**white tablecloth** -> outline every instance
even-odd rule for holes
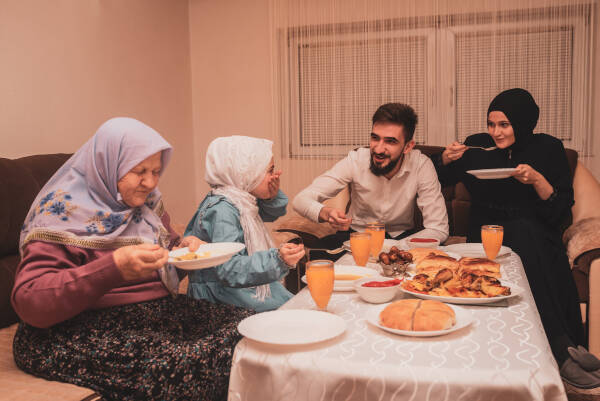
[[[363,302],[355,292],[334,292],[327,309],[346,320],[347,330],[343,335],[321,343],[297,346],[278,346],[242,339],[236,347],[232,365],[229,392],[229,401],[311,400],[482,400],[566,400],[564,388],[552,355],[519,258],[513,254],[502,261],[502,277],[526,289],[522,296],[510,299],[507,306],[462,306],[471,312],[475,320],[471,326],[445,336],[428,338],[404,337],[385,332],[365,321],[366,310],[375,306]],[[282,307],[282,309],[315,309],[314,303],[306,287]],[[345,255],[338,263],[351,264],[351,255]],[[404,297],[400,292],[396,299]]]

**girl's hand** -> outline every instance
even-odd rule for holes
[[[455,141],[451,144],[446,147],[442,154],[442,161],[444,165],[446,165],[461,158],[468,147],[465,145]]]
[[[304,245],[302,244],[285,243],[279,248],[279,252],[281,256],[281,258],[287,265],[291,266],[295,266],[298,262],[305,254]]]
[[[539,172],[527,164],[520,164],[516,167],[516,171],[511,174],[515,179],[524,184],[534,185],[544,178]]]
[[[178,246],[174,246],[173,249],[178,249],[186,246],[189,248],[190,252],[194,252],[198,249],[200,245],[204,244],[207,242],[201,240],[198,238],[194,236],[187,236],[182,239],[182,240]]]
[[[113,259],[122,276],[126,281],[150,277],[154,272],[164,266],[168,259],[168,251],[156,244],[142,244],[136,245],[126,246],[119,248],[113,252]]]
[[[282,171],[277,171],[272,174],[272,175],[269,181],[268,187],[269,191],[269,199],[273,199],[277,194],[279,190],[280,186],[280,177],[282,173]]]

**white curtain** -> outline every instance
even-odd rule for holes
[[[285,171],[294,186],[303,186],[354,148],[368,144],[372,115],[378,106],[387,102],[410,103],[420,117],[414,139],[423,144],[440,145],[463,139],[469,134],[486,131],[486,111],[491,99],[503,90],[517,86],[529,90],[541,108],[540,119],[535,132],[544,132],[562,139],[566,147],[577,150],[583,163],[591,153],[592,45],[596,0],[503,0],[270,0],[270,13],[274,78],[273,93],[274,121]]]

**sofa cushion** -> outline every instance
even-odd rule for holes
[[[20,370],[16,365],[14,361],[12,347],[13,339],[17,328],[17,324],[16,324],[0,330],[0,387],[2,394],[1,398],[4,400],[77,400],[87,400],[85,401],[100,399],[94,391],[90,389],[56,381],[50,381],[30,375]]]

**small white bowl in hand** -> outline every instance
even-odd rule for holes
[[[411,237],[405,241],[409,249],[418,248],[436,248],[440,245],[440,241],[438,239],[421,237]]]
[[[363,300],[367,302],[377,304],[391,301],[396,295],[398,291],[398,288],[401,284],[401,280],[396,280],[398,283],[392,286],[378,287],[364,287],[362,284],[375,281],[384,282],[395,280],[395,279],[386,277],[377,276],[375,277],[370,277],[359,279],[354,281],[354,287],[356,291]]]

